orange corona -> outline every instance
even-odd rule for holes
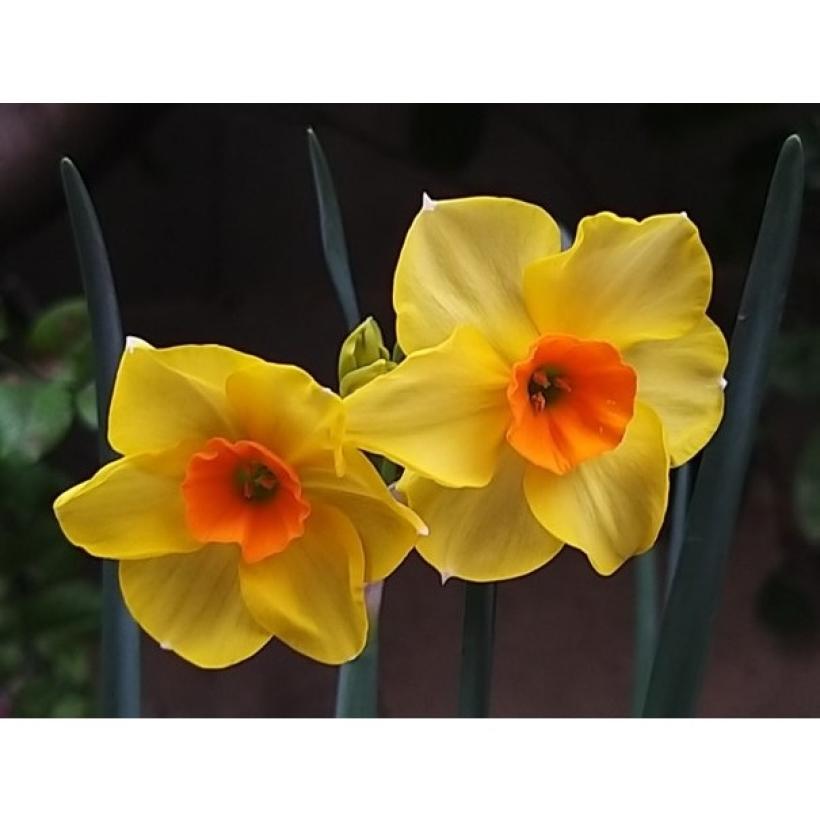
[[[231,442],[223,438],[213,438],[190,459],[182,486],[188,527],[193,536],[204,543],[237,543],[241,545],[243,560],[254,563],[284,550],[292,540],[303,534],[305,521],[310,513],[310,505],[302,496],[302,489],[297,475],[288,465],[268,449],[252,441]]]
[[[532,347],[528,358],[516,364],[507,391],[512,418],[507,434],[508,441],[527,461],[563,475],[583,461],[614,448],[620,443],[633,413],[637,383],[634,370],[623,362],[617,350],[606,342],[588,341],[565,335],[548,335],[539,339]]]

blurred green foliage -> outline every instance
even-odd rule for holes
[[[96,427],[89,324],[83,300],[73,299],[53,305],[30,321],[16,317],[0,303],[0,715],[25,716],[81,716],[93,713],[94,691],[91,663],[93,646],[98,639],[100,601],[95,569],[78,550],[68,548],[51,510],[54,497],[71,483],[52,462],[77,419],[84,427]]]

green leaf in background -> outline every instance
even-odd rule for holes
[[[64,158],[59,166],[90,317],[98,411],[98,445],[101,463],[117,457],[108,444],[107,423],[111,394],[124,343],[114,283],[107,251],[94,207],[82,178],[70,159]],[[139,631],[123,604],[119,589],[116,562],[104,561],[103,566],[102,711],[105,716],[127,717],[138,716],[140,709]]]
[[[49,451],[61,441],[70,427],[73,416],[72,400],[69,392],[60,384],[33,380],[0,382],[0,459],[17,459],[27,462],[33,462]]]
[[[84,344],[90,333],[89,318],[84,298],[73,298],[53,305],[36,319],[29,331],[26,342],[29,350],[34,356],[60,356],[68,349]]]
[[[360,322],[360,313],[358,305],[349,262],[340,208],[329,167],[320,143],[312,128],[307,131],[310,158],[319,211],[321,238],[326,264],[349,330],[354,328]]]
[[[769,370],[770,383],[780,391],[794,398],[820,398],[820,329],[812,328],[804,328],[781,333],[774,347],[771,366]]]
[[[97,402],[96,389],[93,381],[88,383],[77,391],[74,398],[75,408],[78,416],[84,425],[91,430],[98,430]]]
[[[794,480],[794,497],[795,511],[797,522],[807,539],[814,542],[820,543],[820,429],[814,431],[800,458]]]
[[[780,321],[797,246],[804,187],[804,161],[801,140],[794,135],[785,140],[774,171],[731,343],[725,415],[721,427],[703,454],[689,509],[685,541],[663,618],[643,715],[650,717],[691,716],[695,711],[707,660],[712,628],[717,611],[729,549],[736,523],[767,377],[769,360]]]
[[[39,371],[49,378],[76,384],[90,379],[92,374],[90,321],[84,298],[75,298],[62,301],[50,307],[38,316],[32,325],[26,337],[26,349]]]

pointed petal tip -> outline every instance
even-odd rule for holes
[[[125,340],[125,352],[130,353],[137,349],[144,349],[152,347],[148,342],[139,337],[128,335]]]
[[[423,192],[422,197],[422,211],[434,211],[437,205],[437,201],[433,199],[425,192]]]

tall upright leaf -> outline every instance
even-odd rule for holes
[[[757,240],[731,342],[725,415],[721,427],[702,458],[688,514],[686,536],[664,615],[643,714],[652,717],[693,715],[699,695],[731,541],[738,513],[767,375],[768,360],[780,321],[797,246],[804,185],[804,158],[800,138],[792,134],[782,146],[771,182]]]
[[[319,212],[321,237],[326,264],[349,330],[355,327],[361,320],[349,262],[340,208],[329,167],[321,145],[313,129],[309,128],[307,132],[309,151]]]
[[[93,345],[99,430],[98,443],[100,462],[104,464],[117,456],[109,447],[107,433],[108,411],[114,380],[123,348],[123,338],[117,300],[108,256],[93,203],[78,171],[70,159],[64,158],[59,166],[89,312]],[[105,716],[132,717],[139,715],[140,693],[139,633],[123,604],[119,590],[116,562],[103,561],[102,682],[102,711]]]
[[[319,213],[321,236],[325,261],[347,324],[352,331],[361,321],[347,250],[341,214],[328,163],[315,132],[310,127],[307,131],[308,144]],[[360,656],[339,669],[335,710],[336,717],[378,717],[379,631],[378,627],[383,584],[372,584],[366,591],[369,630],[366,645]],[[395,478],[393,465],[385,460],[382,465],[382,474],[388,484]]]

